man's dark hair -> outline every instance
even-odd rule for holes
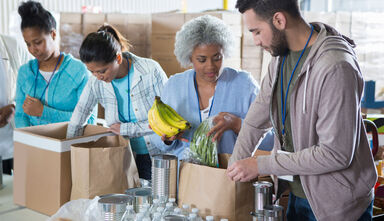
[[[240,13],[243,13],[249,9],[253,9],[256,14],[262,18],[266,20],[267,20],[273,17],[273,16],[276,12],[280,12],[282,11],[287,13],[293,17],[296,18],[300,17],[300,12],[298,2],[297,0],[237,0],[236,7],[237,8],[239,9]]]

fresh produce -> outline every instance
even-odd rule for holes
[[[192,141],[190,145],[190,149],[196,156],[200,162],[201,164],[213,167],[218,167],[217,143],[212,141],[214,134],[207,136],[207,134],[213,125],[212,121],[212,117],[205,120],[200,124],[196,130],[193,135]]]
[[[148,120],[151,128],[157,135],[161,136],[165,134],[167,138],[169,138],[181,132],[190,128],[191,126],[189,122],[184,119],[172,108],[166,104],[161,101],[160,97],[156,96],[153,104],[151,108],[148,112]]]

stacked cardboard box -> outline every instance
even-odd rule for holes
[[[151,14],[130,14],[112,13],[106,15],[106,22],[112,25],[118,29],[125,38],[129,41],[132,46],[130,51],[139,56],[144,57],[149,57],[151,48],[150,46],[151,20]]]
[[[245,27],[244,26],[243,31],[242,49],[241,62],[242,60],[241,65],[242,69],[246,71],[251,73],[251,74],[255,79],[257,81],[260,83],[261,79],[262,66],[263,58],[263,51],[261,47],[255,45],[253,40],[252,33],[248,31],[249,30]]]
[[[151,53],[153,59],[160,63],[165,72],[169,76],[186,70],[179,65],[173,52],[174,52],[175,35],[177,31],[181,28],[185,21],[185,13],[159,13],[157,14],[152,14],[152,25],[151,48]]]
[[[152,25],[151,50],[153,59],[159,62],[168,76],[186,70],[180,66],[174,54],[174,48],[176,32],[180,30],[183,24],[188,21],[197,17],[207,14],[220,18],[231,27],[236,39],[235,45],[235,49],[229,58],[224,61],[224,65],[227,66],[238,69],[240,68],[241,40],[241,17],[239,13],[223,12],[208,12],[204,13],[161,13],[152,15]]]
[[[71,53],[74,57],[79,58],[79,49],[81,45],[83,39],[82,26],[83,15],[80,13],[61,13],[60,17],[60,35],[61,39],[60,44],[60,50],[66,53]]]
[[[106,21],[106,14],[100,13],[85,13],[83,16],[83,34],[85,38],[89,33],[94,32],[96,32]]]

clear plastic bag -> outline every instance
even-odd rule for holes
[[[67,220],[76,221],[102,221],[104,220],[101,213],[98,205],[98,201],[101,197],[97,196],[93,199],[83,199],[73,200],[66,203],[51,217],[46,221],[50,221]]]
[[[214,125],[213,120],[214,116],[208,118],[201,123],[196,130],[193,135],[192,140],[190,144],[190,148],[184,151],[184,159],[189,162],[199,164],[205,165],[213,167],[219,167],[218,158],[217,145],[217,141],[213,142],[212,140],[214,133],[207,137],[207,134]]]

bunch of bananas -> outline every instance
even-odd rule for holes
[[[191,126],[189,122],[185,120],[172,108],[166,104],[161,101],[160,97],[156,96],[154,103],[151,108],[148,112],[148,118],[149,124],[152,129],[157,135],[161,136],[166,135],[167,139],[181,132],[190,128]]]

